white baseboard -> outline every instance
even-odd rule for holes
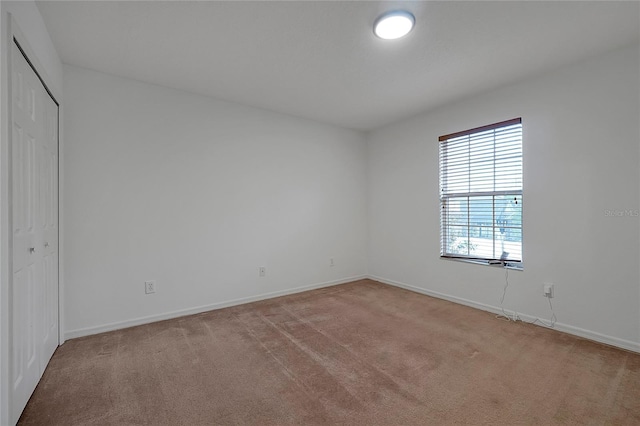
[[[96,326],[67,331],[64,334],[65,340],[116,330],[150,323],[195,314],[253,302],[302,292],[342,284],[367,278],[366,274],[341,279],[314,284],[247,297],[179,310],[161,314],[143,317]]]
[[[566,324],[556,322],[553,329],[570,334],[605,344],[640,353],[640,343],[619,338],[607,335]],[[498,314],[502,313],[501,308],[437,292],[396,281],[376,276],[370,275],[366,278],[386,284],[406,289],[415,292],[482,310]],[[530,322],[536,319],[536,317],[524,314],[518,313],[519,317],[524,320]]]
[[[366,278],[386,284],[406,289],[415,292],[497,314],[501,313],[500,308],[466,299],[441,293],[373,275],[362,275],[336,280],[319,283],[242,298],[155,315],[143,317],[91,327],[67,331],[64,335],[66,340],[130,327],[160,321],[253,302],[302,292],[346,283]],[[556,322],[553,329],[595,341],[635,352],[640,353],[640,343],[618,338],[566,324]],[[534,321],[536,317],[524,314],[518,312],[519,317],[526,321]]]

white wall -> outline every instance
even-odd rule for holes
[[[364,134],[318,123],[77,68],[65,66],[66,129],[64,182],[66,261],[65,265],[67,337],[76,336],[260,297],[276,292],[286,293],[300,287],[341,282],[366,275],[366,147]],[[157,280],[157,294],[144,295],[144,280]],[[259,278],[257,267],[267,266],[267,277]],[[329,258],[334,257],[335,266],[329,267]]]
[[[640,276],[638,267],[640,234],[639,217],[606,217],[605,210],[639,210],[640,79],[638,46],[632,46],[511,86],[457,103],[372,132],[368,140],[369,275],[382,280],[490,310],[499,306],[505,279],[503,269],[439,259],[438,136],[516,117],[523,118],[524,158],[524,272],[510,271],[505,307],[531,317],[550,318],[548,302],[542,295],[543,282],[555,283],[556,296],[553,300],[559,329],[640,351]]]
[[[41,66],[38,70],[39,74],[44,78],[47,84],[57,97],[61,95],[63,84],[63,66],[52,41],[49,35],[43,19],[34,1],[27,0],[15,1],[3,1],[0,4],[3,16],[6,12],[11,14],[19,29],[26,38],[29,45],[38,61]],[[1,37],[5,37],[4,32]],[[3,50],[5,46],[3,43]]]
[[[0,1],[0,100],[0,177],[0,249],[0,415],[0,425],[9,424],[9,354],[10,350],[9,317],[9,284],[10,276],[8,268],[9,238],[10,229],[8,219],[10,204],[8,195],[8,149],[10,126],[8,126],[8,95],[8,60],[11,50],[12,40],[16,26],[20,33],[21,42],[28,52],[38,71],[58,100],[62,101],[62,65],[39,12],[34,1]],[[9,21],[9,12],[13,20],[13,26]]]

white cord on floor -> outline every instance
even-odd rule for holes
[[[548,323],[547,323],[539,318],[536,318],[532,321],[523,321],[515,310],[512,315],[508,315],[503,306],[504,305],[504,301],[509,284],[508,279],[508,268],[504,264],[505,274],[505,283],[500,303],[500,307],[502,314],[495,315],[497,319],[506,319],[507,321],[514,322],[521,321],[530,324],[534,324],[538,323],[543,326],[550,328],[554,328],[557,319],[551,302],[551,298],[547,297],[552,315]]]

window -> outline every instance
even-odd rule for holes
[[[522,118],[518,118],[440,137],[441,257],[493,263],[497,260],[516,267],[522,267],[522,187]]]

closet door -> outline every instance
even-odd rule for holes
[[[11,289],[12,308],[11,313],[11,422],[17,420],[38,382],[51,355],[57,346],[58,336],[57,210],[57,106],[15,43],[12,48],[12,138],[11,142],[12,166],[12,261],[13,277]]]

